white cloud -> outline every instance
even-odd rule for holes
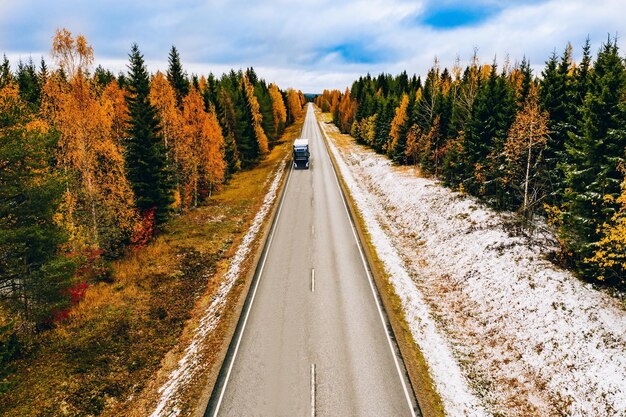
[[[515,1],[481,0],[470,5],[491,10],[490,16],[475,25],[444,30],[435,29],[422,23],[423,13],[434,8],[467,7],[466,3],[455,0],[350,0],[339,2],[332,0],[316,0],[305,2],[282,0],[264,1],[188,0],[174,4],[165,0],[130,2],[111,0],[94,4],[73,0],[42,6],[31,0],[16,2],[0,2],[0,51],[10,56],[33,56],[37,60],[42,51],[48,51],[54,28],[66,25],[71,31],[84,33],[94,46],[97,62],[117,71],[125,68],[125,61],[132,42],[137,42],[148,60],[156,67],[165,68],[169,46],[176,44],[188,72],[220,74],[224,69],[254,66],[262,76],[284,88],[291,86],[307,91],[319,91],[324,88],[346,88],[358,74],[407,71],[424,75],[436,55],[444,66],[452,65],[457,55],[464,61],[469,60],[476,46],[483,61],[490,62],[496,55],[502,63],[506,53],[516,62],[526,55],[538,70],[555,48],[559,54],[570,40],[577,55],[587,35],[591,36],[594,53],[608,34],[626,33],[626,22],[623,18],[626,6],[623,0],[604,0],[589,2],[581,0]]]

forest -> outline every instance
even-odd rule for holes
[[[540,74],[534,74],[527,58],[512,65],[508,59],[500,67],[495,59],[491,64],[480,63],[476,51],[470,64],[463,67],[458,60],[452,68],[441,68],[436,59],[424,80],[417,76],[381,74],[375,77],[369,74],[356,80],[345,92],[325,90],[315,101],[322,111],[332,113],[333,121],[343,133],[387,156],[396,164],[419,166],[424,173],[440,179],[442,183],[454,189],[477,197],[498,210],[517,211],[524,229],[532,231],[538,219],[544,219],[557,231],[559,250],[551,260],[575,271],[588,282],[622,290],[626,289],[626,166],[624,162],[626,146],[626,67],[615,38],[609,37],[593,58],[589,38],[583,47],[580,62],[574,61],[572,45],[568,44],[561,54],[552,53]]]
[[[149,73],[143,56],[136,44],[130,50],[127,71],[116,75],[99,65],[93,70],[94,50],[85,38],[63,29],[57,31],[52,42],[52,66],[43,59],[37,65],[31,60],[19,61],[13,70],[5,55],[0,67],[0,263],[0,392],[8,388],[5,377],[11,370],[10,361],[28,335],[45,332],[67,318],[73,306],[80,302],[91,285],[111,281],[109,263],[127,253],[143,247],[157,235],[171,218],[194,209],[226,183],[235,172],[252,168],[273,148],[283,132],[301,113],[305,99],[302,93],[291,89],[284,91],[258,77],[253,68],[230,72],[220,77],[189,75],[184,71],[178,50],[172,45],[167,72]]]

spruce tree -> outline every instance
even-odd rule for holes
[[[178,105],[178,106],[182,108],[182,99],[188,94],[190,87],[190,83],[186,73],[183,70],[179,54],[176,47],[172,46],[168,58],[169,66],[167,72],[167,78],[174,89]]]
[[[129,120],[128,137],[125,142],[127,175],[134,192],[137,206],[142,212],[154,209],[157,222],[162,223],[168,216],[173,199],[172,194],[173,189],[170,174],[167,168],[166,152],[160,132],[157,110],[149,101],[150,86],[149,76],[142,56],[137,45],[133,44],[130,55],[128,82],[129,93],[126,97],[129,113]]]
[[[500,207],[504,204],[502,190],[497,180],[500,176],[498,168],[503,157],[501,152],[515,113],[515,102],[512,90],[503,76],[498,75],[495,62],[491,68],[489,78],[480,87],[475,99],[466,128],[464,147],[464,157],[467,169],[463,185],[466,190],[473,194],[486,196],[491,202]]]
[[[0,88],[4,87],[6,85],[11,81],[13,77],[11,71],[10,63],[5,54],[3,58],[2,64],[0,64]]]
[[[387,100],[383,99],[379,103],[379,108],[376,119],[375,124],[374,147],[377,152],[382,152],[384,145],[388,142],[395,106]]]
[[[115,78],[114,74],[110,70],[106,70],[100,65],[94,70],[94,80],[99,87],[103,88],[110,84]]]
[[[560,204],[564,188],[564,175],[561,168],[566,157],[564,150],[569,138],[569,133],[572,129],[572,120],[575,109],[572,105],[572,98],[571,59],[571,45],[567,46],[559,62],[555,53],[547,63],[540,89],[540,101],[542,109],[548,112],[550,116],[548,127],[550,131],[549,139],[543,154],[550,188],[547,201],[552,204]]]
[[[262,116],[262,127],[268,137],[270,149],[275,145],[275,142],[278,138],[274,129],[274,115],[272,105],[272,101],[266,82],[263,80],[258,80],[254,86],[254,93],[259,105],[260,112]]]
[[[225,159],[227,167],[226,174],[227,179],[241,168],[241,164],[236,139],[236,112],[231,98],[225,87],[221,85],[216,102],[216,113],[222,126],[225,145]]]
[[[531,86],[533,82],[532,69],[529,62],[525,56],[520,65],[519,69],[522,75],[522,82],[520,94],[518,98],[518,108],[521,109],[524,105],[528,96]]]
[[[616,40],[609,39],[599,52],[591,78],[591,82],[583,104],[581,134],[571,133],[567,149],[569,163],[566,168],[567,190],[564,197],[565,223],[565,236],[568,246],[575,254],[575,261],[582,270],[586,270],[585,259],[592,255],[593,247],[600,237],[598,230],[618,210],[616,200],[620,194],[620,184],[624,176],[619,170],[624,161],[624,151],[626,147],[626,111],[623,100],[626,89],[626,73],[623,61],[619,54]]]
[[[48,79],[49,75],[48,68],[46,63],[43,57],[42,56],[40,63],[39,71],[37,75],[40,91],[44,87]]]
[[[591,64],[590,39],[587,37],[583,50],[583,56],[581,60],[580,65],[576,67],[574,75],[573,87],[572,106],[574,107],[575,111],[570,122],[574,130],[578,132],[577,127],[577,121],[582,120],[582,111],[585,98],[590,87],[592,71],[591,70]]]
[[[38,81],[37,70],[31,58],[25,63],[20,60],[18,63],[18,67],[16,77],[22,99],[30,104],[34,108],[38,108],[41,100],[41,87]]]

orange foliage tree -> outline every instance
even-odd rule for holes
[[[408,117],[407,111],[409,102],[409,98],[407,94],[404,94],[401,101],[400,105],[396,108],[395,115],[391,123],[389,143],[386,147],[388,155],[394,155],[398,145],[399,140],[401,139],[402,131],[407,123]]]
[[[302,112],[302,106],[299,95],[296,91],[292,89],[288,89],[286,93],[287,97],[288,123],[292,124],[295,120],[301,116]]]
[[[345,93],[341,97],[339,101],[338,107],[338,121],[340,130],[345,133],[349,132],[355,117],[357,105],[356,101],[351,98],[350,90],[346,88]]]
[[[98,98],[85,75],[89,65],[93,60],[93,50],[82,36],[73,39],[70,32],[64,29],[57,32],[53,44],[53,53],[60,68],[72,75],[67,84],[59,77],[51,77],[45,86],[47,103],[44,108],[50,121],[60,134],[58,145],[58,162],[66,174],[66,192],[56,217],[57,221],[69,231],[70,241],[74,250],[92,248],[108,250],[114,248],[131,233],[136,218],[133,194],[125,175],[124,161],[119,138],[121,126],[114,125],[116,111],[113,87],[109,93]],[[118,124],[125,121],[117,120]]]
[[[197,89],[193,88],[183,100],[183,121],[181,143],[179,150],[180,163],[184,173],[184,180],[182,197],[183,207],[197,206],[199,199],[211,194],[212,190],[222,184],[225,172],[224,149],[224,140],[221,129],[213,108],[209,113],[205,112],[203,99]]]

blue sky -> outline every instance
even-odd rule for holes
[[[401,72],[425,74],[436,56],[442,66],[452,66],[457,56],[464,64],[470,59],[476,47],[482,62],[491,62],[495,56],[501,64],[507,57],[512,64],[527,56],[538,73],[545,59],[556,49],[559,54],[570,40],[577,55],[585,39],[589,34],[594,52],[609,34],[626,34],[626,1],[622,0],[476,0],[472,1],[448,0],[266,0],[262,1],[196,0],[169,1],[163,0],[58,0],[54,2],[29,0],[0,0],[0,53],[5,53],[13,63],[31,56],[38,61],[42,55],[48,59],[52,36],[56,28],[66,27],[74,33],[83,33],[95,49],[96,62],[117,72],[124,69],[131,43],[137,42],[152,71],[166,68],[168,51],[172,44],[177,45],[187,72],[200,74],[221,73],[231,68],[254,66],[259,74],[268,80],[277,81],[282,88],[292,87],[315,93],[324,88],[345,88],[355,78],[366,73]]]

